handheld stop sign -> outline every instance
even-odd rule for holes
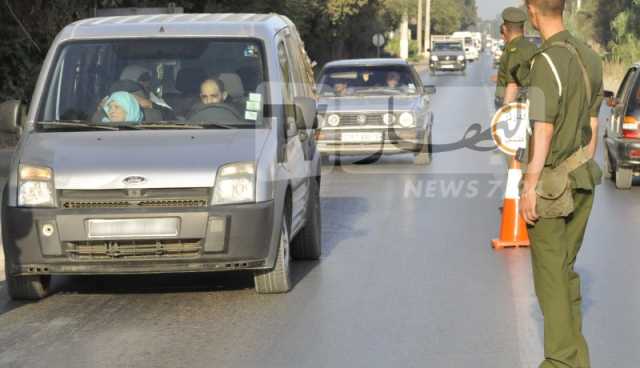
[[[497,111],[494,116],[491,123],[491,134],[494,142],[501,151],[510,156],[515,156],[520,149],[526,149],[527,141],[527,137],[530,125],[528,109],[528,105],[524,103],[511,103],[504,106]]]

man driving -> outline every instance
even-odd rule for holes
[[[223,103],[227,98],[227,93],[225,90],[223,82],[217,79],[206,79],[201,85],[200,99],[203,105],[207,105],[219,103]]]
[[[401,76],[399,75],[401,74],[396,71],[392,71],[386,74],[386,83],[387,87],[392,88],[394,89],[399,87],[400,83]]]

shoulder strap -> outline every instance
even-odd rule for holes
[[[585,85],[587,98],[589,104],[591,103],[592,97],[592,88],[588,73],[583,61],[575,46],[569,42],[555,42],[550,45],[552,46],[556,46],[564,48],[568,50],[572,55],[576,57],[582,73]]]

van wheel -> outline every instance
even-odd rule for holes
[[[288,224],[285,216],[283,216],[281,228],[280,240],[278,250],[277,256],[274,268],[270,270],[257,271],[254,275],[255,290],[259,293],[265,294],[282,293],[287,293],[291,288],[290,263],[290,250]]]
[[[10,275],[8,271],[6,271],[6,278],[8,294],[12,300],[40,300],[48,295],[51,277],[50,275],[40,275],[20,276]]]
[[[605,145],[604,150],[604,154],[603,171],[604,177],[607,179],[611,179],[613,176],[613,172],[607,147]]]
[[[416,153],[414,161],[415,165],[425,166],[430,164],[432,161],[432,137],[430,132],[425,144],[420,152]]]
[[[322,246],[321,237],[321,217],[320,194],[319,182],[318,178],[312,178],[309,190],[310,191],[308,207],[306,215],[306,221],[305,225],[292,241],[291,248],[291,254],[293,259],[300,260],[316,260],[320,259]]]
[[[632,188],[633,175],[633,171],[630,169],[617,168],[615,175],[615,184],[618,189],[622,189],[624,190]]]

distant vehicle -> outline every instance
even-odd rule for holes
[[[604,171],[606,176],[615,180],[615,184],[618,189],[630,189],[633,183],[633,176],[640,176],[640,63],[632,66],[626,74],[616,94],[610,91],[605,91],[605,96],[608,100],[608,104],[611,109],[611,117],[605,130],[604,137],[605,146],[604,153]]]
[[[432,36],[431,42],[429,68],[432,75],[434,75],[438,71],[461,71],[464,75],[466,68],[466,62],[464,48],[464,40],[460,38],[455,38],[447,36]]]
[[[318,259],[320,255],[320,156],[315,148],[316,98],[312,67],[296,28],[288,18],[274,14],[184,14],[123,17],[85,19],[64,28],[50,48],[24,126],[21,122],[22,104],[13,100],[0,105],[0,131],[16,133],[22,125],[24,130],[2,198],[2,230],[7,290],[12,299],[42,299],[47,293],[52,275],[105,274],[142,274],[225,271],[253,271],[257,293],[285,293],[291,288],[290,259]],[[184,103],[192,107],[184,112],[178,107]]]
[[[423,85],[421,79],[412,66],[402,59],[355,59],[330,62],[320,71],[318,89],[320,96],[318,106],[318,114],[319,128],[317,141],[319,150],[326,159],[330,155],[369,155],[411,153],[415,154],[415,165],[428,165],[431,161],[431,151],[433,114],[430,110],[430,99],[436,87]]]
[[[504,45],[497,45],[493,53],[493,64],[494,68],[497,68],[499,66],[500,62],[500,60],[504,51]]]
[[[450,36],[457,38],[461,38],[464,40],[465,54],[465,59],[470,62],[473,62],[479,58],[479,47],[476,43],[475,39],[475,35],[471,32],[466,31],[464,32],[455,32]]]

